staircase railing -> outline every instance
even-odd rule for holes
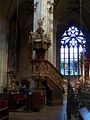
[[[32,62],[32,74],[31,72],[32,77],[38,77],[45,78],[46,77],[53,81],[60,89],[63,89],[62,84],[63,86],[63,77],[56,68],[56,67],[53,66],[49,61],[45,60],[44,60],[36,59],[38,60],[34,60],[30,61]]]

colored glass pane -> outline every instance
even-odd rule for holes
[[[62,63],[61,62],[60,67],[64,69],[64,63]]]
[[[79,62],[81,58],[81,52],[85,52],[85,41],[86,43],[85,37],[81,30],[79,30],[76,26],[72,26],[67,29],[69,30],[65,30],[65,31],[62,36],[61,43],[62,44],[61,49],[61,54],[60,52],[61,56],[61,67],[62,69],[63,67],[64,71],[62,71],[63,75],[65,70],[65,75],[68,75],[68,71],[70,68],[70,75],[78,75],[78,71],[79,69],[79,74],[81,74],[81,66],[80,61],[78,64],[78,60]],[[68,52],[70,51],[70,52],[70,56]],[[70,57],[70,60],[67,60],[69,59]],[[63,60],[64,63],[62,63]],[[69,49],[70,46],[70,50]],[[69,62],[70,61],[70,64]]]

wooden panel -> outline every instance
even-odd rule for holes
[[[44,92],[33,92],[32,95],[32,108],[35,109],[40,109],[44,106],[45,102],[45,96]]]

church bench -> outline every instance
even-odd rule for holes
[[[17,101],[21,101],[26,99],[25,95],[23,94],[14,94],[13,96],[13,100]]]
[[[22,93],[14,93],[16,94],[11,94],[9,100],[10,100],[9,104],[10,102],[10,107],[14,108],[19,107],[25,105],[26,101],[26,96]]]
[[[9,116],[8,101],[6,100],[0,99],[0,120],[8,120]]]
[[[80,120],[90,120],[90,113],[86,107],[82,107],[84,108],[79,109]]]

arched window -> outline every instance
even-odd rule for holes
[[[60,71],[62,75],[77,75],[75,76],[81,75],[81,59],[80,61],[81,57],[81,53],[84,52],[85,52],[85,41],[86,43],[85,37],[81,30],[79,30],[76,26],[72,26],[68,28],[69,29],[65,31],[62,36],[61,40],[60,55]]]

